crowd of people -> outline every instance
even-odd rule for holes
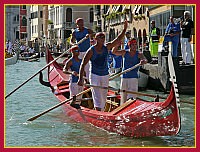
[[[19,40],[15,40],[15,42],[13,43],[9,40],[7,40],[6,43],[5,49],[6,53],[11,55],[15,52],[19,52],[19,55],[22,57],[28,57],[35,54],[37,52],[35,47],[31,46],[32,47],[27,46],[23,43],[20,44]]]
[[[185,11],[183,17],[179,18],[179,20],[175,22],[174,20],[175,20],[173,16],[170,16],[169,21],[169,23],[165,31],[163,45],[162,51],[166,51],[167,45],[168,47],[168,42],[172,42],[172,57],[176,58],[177,56],[178,58],[178,45],[180,42],[181,46],[182,64],[189,64],[194,63],[194,53],[191,48],[191,43],[190,43],[192,39],[192,35],[194,35],[194,23],[191,18],[191,14],[190,11]],[[152,57],[158,56],[158,47],[160,36],[160,30],[159,28],[155,26],[155,20],[152,20],[151,22],[150,41],[150,46],[151,56],[154,56]]]

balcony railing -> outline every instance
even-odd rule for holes
[[[54,28],[54,24],[49,24],[48,26],[48,30],[53,30]]]

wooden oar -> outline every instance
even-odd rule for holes
[[[119,92],[126,92],[132,94],[140,95],[141,96],[145,96],[155,98],[159,97],[157,95],[147,94],[139,92],[132,91],[126,90],[117,89],[109,86],[110,87],[97,86],[93,85],[85,84],[85,86],[90,87],[94,87],[104,89],[108,89],[113,90]],[[180,102],[189,104],[193,104],[194,106],[194,103],[187,101],[181,100]],[[159,96],[160,99],[166,99],[166,97]]]
[[[28,119],[27,121],[32,121],[47,113],[52,110],[70,101],[74,99],[73,98],[69,98],[71,99],[68,99],[58,104],[53,107],[48,109],[41,113],[33,117]],[[79,96],[88,92],[92,89],[90,88],[77,94],[76,96]],[[110,77],[109,80],[111,79]]]
[[[142,65],[139,63],[135,65],[134,66],[123,71],[115,75],[110,77],[109,80],[111,80],[115,79],[115,78],[120,76],[121,75],[130,71]]]
[[[76,76],[72,71],[66,71],[62,73],[69,74]],[[83,80],[84,79],[88,80],[87,77],[83,76]],[[76,75],[79,77],[79,74]]]
[[[60,58],[62,57],[67,53],[68,53],[71,48],[69,49],[56,58],[50,62],[45,66],[33,75],[24,82],[17,87],[7,95],[6,95],[5,99],[8,97],[20,88],[29,81],[42,71],[47,67],[52,64],[52,63],[56,61]],[[88,38],[86,37],[84,37],[84,38],[80,40],[77,44],[78,46],[80,44]]]
[[[51,111],[56,108],[66,103],[71,101],[72,99],[73,101],[73,97],[71,98],[66,100],[52,107],[37,115],[28,119],[27,121],[32,121],[47,113],[50,111]],[[84,94],[90,91],[92,89],[90,88],[88,89],[83,91],[77,94],[76,97]]]
[[[110,87],[97,86],[95,85],[85,84],[85,86],[90,87],[99,88],[104,89],[108,89],[119,92],[125,92],[139,95],[146,96],[154,98],[157,97],[157,96],[149,94],[142,93],[133,91],[123,90],[114,88],[109,86]],[[159,98],[165,99],[167,98],[161,97]]]

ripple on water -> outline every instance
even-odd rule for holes
[[[6,111],[6,135],[5,133],[6,141],[6,146],[44,146],[42,147],[50,146],[67,147],[71,146],[96,147],[153,147],[157,146],[161,147],[176,146],[194,146],[195,139],[194,132],[194,106],[186,104],[181,104],[181,130],[179,134],[175,136],[158,137],[140,138],[123,137],[114,133],[108,133],[108,132],[85,123],[77,123],[70,119],[62,112],[62,108],[58,108],[40,117],[36,120],[32,122],[26,122],[28,118],[32,117],[57,104],[58,100],[54,97],[49,88],[42,86],[38,80],[38,76],[36,76],[26,84],[6,99],[5,105]],[[6,66],[6,94],[7,94],[28,78],[34,74],[46,64],[43,57],[40,62],[26,62],[20,61],[16,64],[11,66]],[[188,96],[184,96],[184,100],[192,100],[195,98]],[[158,94],[153,91],[148,90],[144,93]],[[119,82],[112,81],[118,89],[119,87]],[[46,71],[44,71],[44,78],[46,81]]]

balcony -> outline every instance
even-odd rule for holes
[[[21,26],[20,29],[20,33],[23,32],[25,32],[26,34],[27,30],[27,27]]]
[[[123,11],[125,12],[120,12],[112,13],[106,16],[104,16],[104,17],[106,21],[106,22],[107,27],[109,23],[110,26],[114,26],[119,25],[124,23],[125,19],[130,23],[131,22],[131,18],[132,14],[129,12]]]
[[[54,24],[49,24],[48,26],[48,30],[53,30],[54,28]]]

